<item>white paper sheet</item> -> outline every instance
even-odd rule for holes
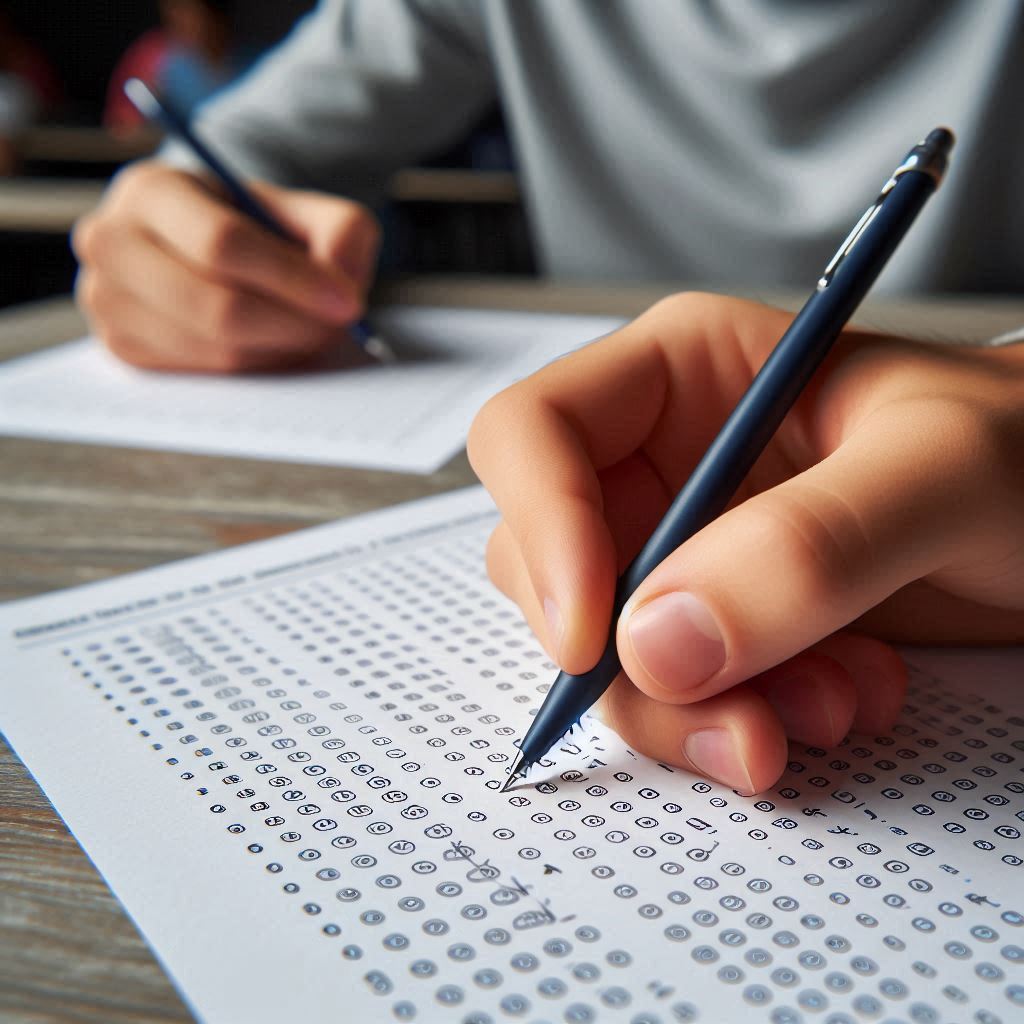
[[[0,365],[0,433],[122,445],[427,473],[437,469],[463,446],[473,416],[491,395],[568,351],[615,328],[621,320],[527,313],[406,307],[377,312],[374,325],[401,355],[398,365],[380,365],[357,358],[358,365],[312,372],[236,377],[147,373],[122,364],[91,340],[78,341]]]
[[[773,792],[749,799],[642,757],[592,719],[522,786],[498,795],[510,757],[554,672],[518,614],[484,579],[481,554],[495,515],[484,493],[471,490],[0,608],[0,725],[135,920],[196,1014],[212,1024],[351,1021],[713,1022],[1020,1021],[1024,997],[1021,834],[1024,742],[1021,652],[908,652],[914,680],[903,719],[890,736],[853,738],[835,750],[793,748],[789,771]]]

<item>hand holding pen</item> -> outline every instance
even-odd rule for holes
[[[279,369],[307,363],[336,352],[363,313],[379,246],[379,227],[364,206],[337,197],[261,184],[247,185],[254,199],[293,240],[284,240],[209,187],[203,178],[148,159],[120,172],[99,208],[77,224],[72,241],[81,266],[75,291],[97,334],[119,357],[146,368],[206,372],[230,372]]]
[[[1024,641],[1024,474],[1013,471],[1024,444],[1024,345],[992,350],[936,346],[850,332],[841,338],[775,429],[757,417],[767,444],[723,465],[727,476],[741,476],[737,491],[728,479],[682,539],[671,543],[618,606],[615,582],[668,515],[670,503],[719,445],[724,425],[752,389],[756,374],[800,321],[779,310],[717,296],[681,295],[663,301],[620,331],[543,369],[492,400],[477,419],[470,436],[470,459],[504,517],[488,548],[488,569],[496,584],[517,602],[563,674],[586,675],[606,653],[611,622],[617,680],[604,692],[597,711],[632,747],[668,765],[684,766],[747,794],[771,787],[785,768],[788,738],[830,748],[852,730],[874,735],[891,726],[903,702],[907,672],[890,643],[1019,643]],[[898,204],[861,222],[825,275],[816,296],[879,259],[878,240],[863,232],[914,206]],[[551,726],[558,736],[596,699],[570,677],[566,687],[574,715]],[[826,352],[833,339],[820,323],[808,338]],[[546,769],[536,766],[527,781],[544,781]],[[533,722],[552,706],[553,686]],[[888,185],[882,208],[897,192]]]

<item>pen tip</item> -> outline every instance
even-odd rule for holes
[[[365,340],[364,347],[365,351],[380,362],[386,364],[392,364],[397,363],[398,359],[394,351],[383,339],[376,335],[371,335]]]
[[[506,793],[517,782],[524,777],[529,766],[526,762],[526,757],[524,753],[520,751],[513,763],[508,776],[498,793]]]

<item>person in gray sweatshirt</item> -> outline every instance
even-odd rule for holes
[[[229,372],[294,364],[338,344],[339,329],[360,317],[374,270],[379,232],[369,209],[393,171],[455,140],[497,99],[509,125],[540,269],[549,276],[606,281],[672,280],[709,287],[811,287],[836,246],[910,145],[939,123],[959,138],[949,177],[879,280],[879,292],[1020,292],[1024,283],[1024,133],[1024,6],[1016,0],[836,0],[325,0],[246,79],[203,110],[196,129],[251,180],[259,196],[302,245],[283,243],[236,212],[175,145],[119,174],[101,207],[77,226],[78,297],[98,336],[120,357],[144,367]],[[1024,642],[1024,346],[963,350],[849,339],[749,485],[743,503],[686,544],[629,623],[620,625],[620,648],[632,681],[609,691],[609,716],[639,748],[751,792],[781,772],[787,737],[834,744],[851,728],[886,728],[901,704],[906,672],[886,641]],[[663,303],[622,333],[551,367],[487,407],[470,440],[473,460],[506,516],[491,548],[491,575],[517,601],[559,664],[579,672],[592,660],[616,565],[693,462],[692,439],[707,438],[785,324],[781,313],[763,307],[692,296]],[[602,393],[615,416],[586,405]]]

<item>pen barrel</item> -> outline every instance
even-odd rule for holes
[[[616,614],[645,578],[687,539],[720,516],[826,355],[935,187],[934,178],[922,172],[904,172],[829,282],[808,300],[763,365],[640,553],[621,576],[616,597]]]

